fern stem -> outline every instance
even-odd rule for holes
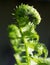
[[[16,54],[14,54],[14,56],[18,65],[22,65],[19,59],[18,57],[17,59],[18,55]]]
[[[30,65],[30,63],[29,60],[30,62],[29,55],[27,44],[25,40],[24,38],[24,40],[26,52],[27,64],[28,65]]]

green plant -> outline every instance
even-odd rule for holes
[[[19,5],[19,7],[17,7],[12,15],[14,15],[16,19],[16,22],[15,23],[8,26],[9,35],[10,41],[15,52],[14,56],[16,60],[16,64],[14,65],[50,65],[50,58],[47,58],[48,52],[48,51],[45,45],[44,44],[39,42],[39,36],[37,32],[36,31],[36,26],[40,23],[41,19],[40,15],[39,14],[36,9],[31,6],[23,4]]]

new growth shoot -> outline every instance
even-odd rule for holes
[[[48,51],[45,45],[44,44],[39,42],[39,36],[37,32],[36,31],[36,26],[39,25],[39,24],[41,20],[41,19],[40,15],[36,9],[31,6],[27,5],[29,4],[24,5],[26,4],[22,4],[17,7],[16,8],[13,14],[11,14],[15,17],[16,21],[15,20],[14,24],[9,25],[8,28],[9,35],[10,41],[14,50],[15,51],[14,56],[16,60],[16,61],[15,65],[50,65],[50,59],[47,58],[48,54]]]

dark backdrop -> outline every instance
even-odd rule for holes
[[[15,21],[12,16],[11,13],[13,12],[13,8],[15,8],[15,6],[20,4],[23,3],[27,4],[32,5],[38,10],[42,18],[41,23],[40,23],[38,27],[37,25],[37,31],[40,36],[40,42],[44,43],[47,47],[49,51],[49,57],[50,55],[50,4],[49,0],[48,1],[47,3],[47,0],[45,1],[39,1],[41,0],[35,1],[37,0],[33,1],[35,0],[29,0],[31,1],[27,0],[23,1],[25,0],[21,1],[22,0],[3,0],[5,1],[1,0],[0,1],[0,65],[14,65],[15,61],[14,56],[13,58],[14,50],[12,48],[10,42],[9,44],[8,35],[7,28],[9,24],[13,23]]]

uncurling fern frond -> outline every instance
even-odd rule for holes
[[[12,15],[14,15],[15,19],[16,17],[16,22],[15,23],[17,24],[12,24],[8,26],[8,29],[10,41],[15,52],[14,56],[16,60],[16,64],[14,65],[50,65],[50,60],[49,62],[50,58],[48,61],[47,55],[48,57],[48,51],[45,45],[44,44],[39,42],[39,36],[37,32],[36,31],[36,26],[40,23],[41,19],[40,15],[36,9],[31,6],[23,4],[22,4],[17,7]]]

